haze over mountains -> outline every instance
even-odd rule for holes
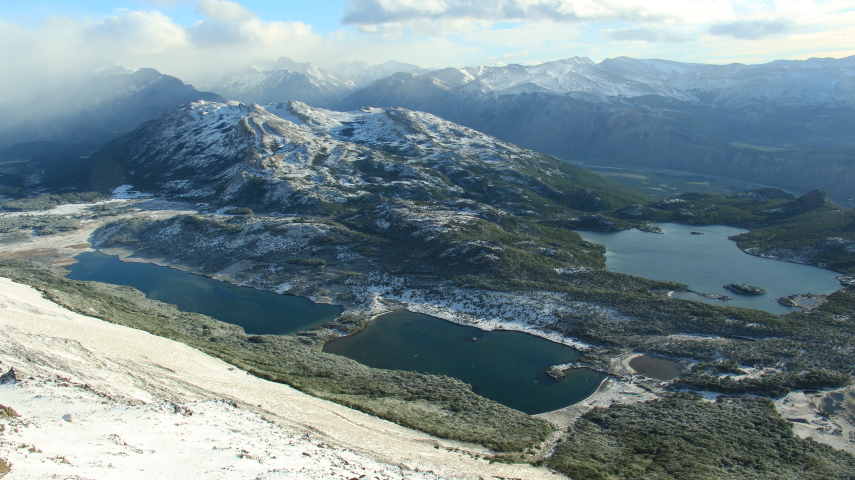
[[[610,59],[597,64],[581,57],[530,67],[517,66],[443,70],[423,75],[397,75],[377,82],[344,98],[335,108],[347,110],[363,105],[394,106],[426,111],[517,144],[565,159],[595,165],[613,165],[673,169],[745,179],[794,189],[823,188],[838,198],[849,199],[855,189],[855,129],[855,58],[815,59],[804,61],[781,61],[757,66],[735,65],[721,66],[623,58]]]
[[[142,123],[163,114],[179,105],[196,100],[223,100],[220,96],[214,93],[200,91],[179,79],[150,68],[131,70],[119,65],[108,65],[86,78],[69,82],[59,90],[46,92],[37,100],[23,104],[12,104],[0,105],[0,113],[7,121],[0,126],[0,148],[19,146],[6,154],[25,155],[29,153],[39,154],[45,151],[63,151],[70,147],[75,151],[91,151],[100,147],[103,143],[131,130]],[[53,146],[43,145],[21,145],[30,142],[52,142]]]
[[[790,189],[799,193],[819,187],[841,202],[851,201],[855,187],[855,85],[855,58],[777,61],[761,65],[710,65],[619,57],[596,63],[586,58],[576,57],[532,66],[472,67],[428,71],[414,65],[394,62],[379,65],[345,64],[329,70],[284,58],[274,61],[263,61],[212,80],[205,87],[211,94],[151,69],[100,72],[94,77],[68,113],[44,114],[0,130],[0,146],[8,146],[3,157],[19,158],[46,154],[74,143],[80,152],[89,151],[144,122],[189,101],[233,99],[246,103],[269,104],[297,100],[312,106],[347,111],[368,107],[397,107],[426,112],[537,151],[582,164],[642,169],[667,169],[728,177]],[[53,141],[49,146],[19,143],[31,141]]]

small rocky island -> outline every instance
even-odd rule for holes
[[[740,283],[735,283],[731,284],[728,284],[723,287],[724,288],[738,294],[745,295],[763,295],[767,293],[765,290],[759,287],[744,284]]]

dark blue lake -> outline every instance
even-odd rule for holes
[[[665,234],[648,233],[633,229],[609,233],[585,231],[577,232],[587,241],[606,246],[606,265],[608,270],[651,279],[675,281],[689,285],[690,289],[702,293],[731,296],[733,300],[718,300],[706,298],[690,292],[678,292],[673,296],[713,304],[758,309],[780,314],[791,312],[792,308],[777,304],[777,298],[797,294],[828,294],[842,288],[833,271],[812,266],[763,258],[746,254],[728,237],[746,232],[742,229],[725,226],[695,226],[667,223],[658,225]],[[768,294],[756,296],[739,295],[722,288],[731,283],[742,283],[763,288]]]
[[[546,375],[548,366],[575,361],[581,354],[570,347],[524,333],[508,331],[487,332],[473,327],[459,325],[431,316],[404,311],[378,316],[364,330],[354,335],[338,339],[326,345],[324,351],[345,356],[372,367],[399,370],[409,370],[455,377],[468,383],[481,395],[513,408],[532,414],[555,410],[579,402],[596,391],[606,375],[589,369],[567,370],[567,379],[559,382]],[[286,334],[304,330],[336,318],[342,310],[339,306],[314,303],[305,298],[272,293],[222,282],[183,271],[146,263],[122,262],[117,258],[96,251],[77,255],[78,262],[70,267],[69,279],[97,281],[134,287],[153,299],[176,305],[180,310],[205,314],[226,322],[242,326],[248,334]]]
[[[97,251],[84,253],[75,257],[78,262],[69,267],[70,273],[67,278],[75,280],[88,280],[134,287],[153,299],[176,305],[180,310],[208,315],[222,321],[242,326],[248,334],[287,334],[310,329],[335,318],[343,311],[341,306],[315,303],[306,298],[288,295],[283,295],[235,285],[192,274],[188,272],[146,263],[125,262]]]
[[[582,401],[596,391],[607,375],[588,369],[574,369],[566,371],[567,379],[558,382],[544,373],[549,366],[575,361],[581,353],[570,347],[528,334],[510,331],[485,331],[472,327],[455,324],[432,316],[406,311],[398,311],[379,316],[368,323],[365,329],[356,334],[334,340],[324,347],[325,352],[339,354],[376,368],[415,371],[454,377],[472,385],[477,394],[532,415],[554,410]]]

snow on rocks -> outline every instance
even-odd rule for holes
[[[0,385],[0,394],[3,404],[14,409],[20,416],[0,420],[4,427],[0,439],[0,457],[13,465],[9,479],[64,478],[120,478],[125,479],[184,478],[233,479],[351,478],[355,477],[435,479],[436,475],[384,464],[362,457],[351,451],[333,447],[308,435],[292,433],[254,413],[223,401],[209,400],[178,404],[166,401],[138,405],[109,401],[84,387],[59,380],[40,377],[26,380],[19,385]]]

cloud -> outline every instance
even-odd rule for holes
[[[606,21],[618,20],[625,21],[669,22],[694,17],[718,19],[728,16],[731,12],[727,2],[708,0],[664,0],[655,2],[646,0],[428,0],[424,1],[408,0],[350,0],[343,18],[343,24],[356,25],[372,25],[401,22],[411,22],[420,20],[443,21],[461,19],[495,22],[504,21],[533,21],[544,20],[558,22]]]
[[[226,0],[200,0],[196,12],[215,21],[238,22],[249,21],[256,18],[255,14],[246,9],[241,5],[235,2]]]
[[[616,29],[604,30],[602,33],[608,38],[613,41],[643,42],[650,43],[660,42],[675,43],[686,43],[692,39],[688,36],[671,32],[657,28],[627,28],[625,29]]]
[[[174,23],[171,19],[159,12],[142,12],[136,11],[108,17],[100,23],[85,27],[82,31],[82,41],[100,51],[128,54],[151,53],[174,49],[186,46],[188,42],[188,37],[184,29]]]
[[[290,42],[302,37],[307,37],[312,35],[311,27],[301,22],[262,21],[253,13],[246,9],[238,3],[226,0],[201,0],[196,11],[207,18],[186,29],[195,46],[202,48],[216,48],[225,46],[244,45],[268,46]]]
[[[744,39],[753,40],[796,32],[800,27],[793,21],[786,19],[775,19],[773,20],[744,20],[727,23],[723,23],[714,25],[709,28],[709,33],[718,36],[730,36],[739,39]]]
[[[141,0],[144,4],[153,6],[158,7],[173,7],[178,5],[190,3],[193,0]]]

